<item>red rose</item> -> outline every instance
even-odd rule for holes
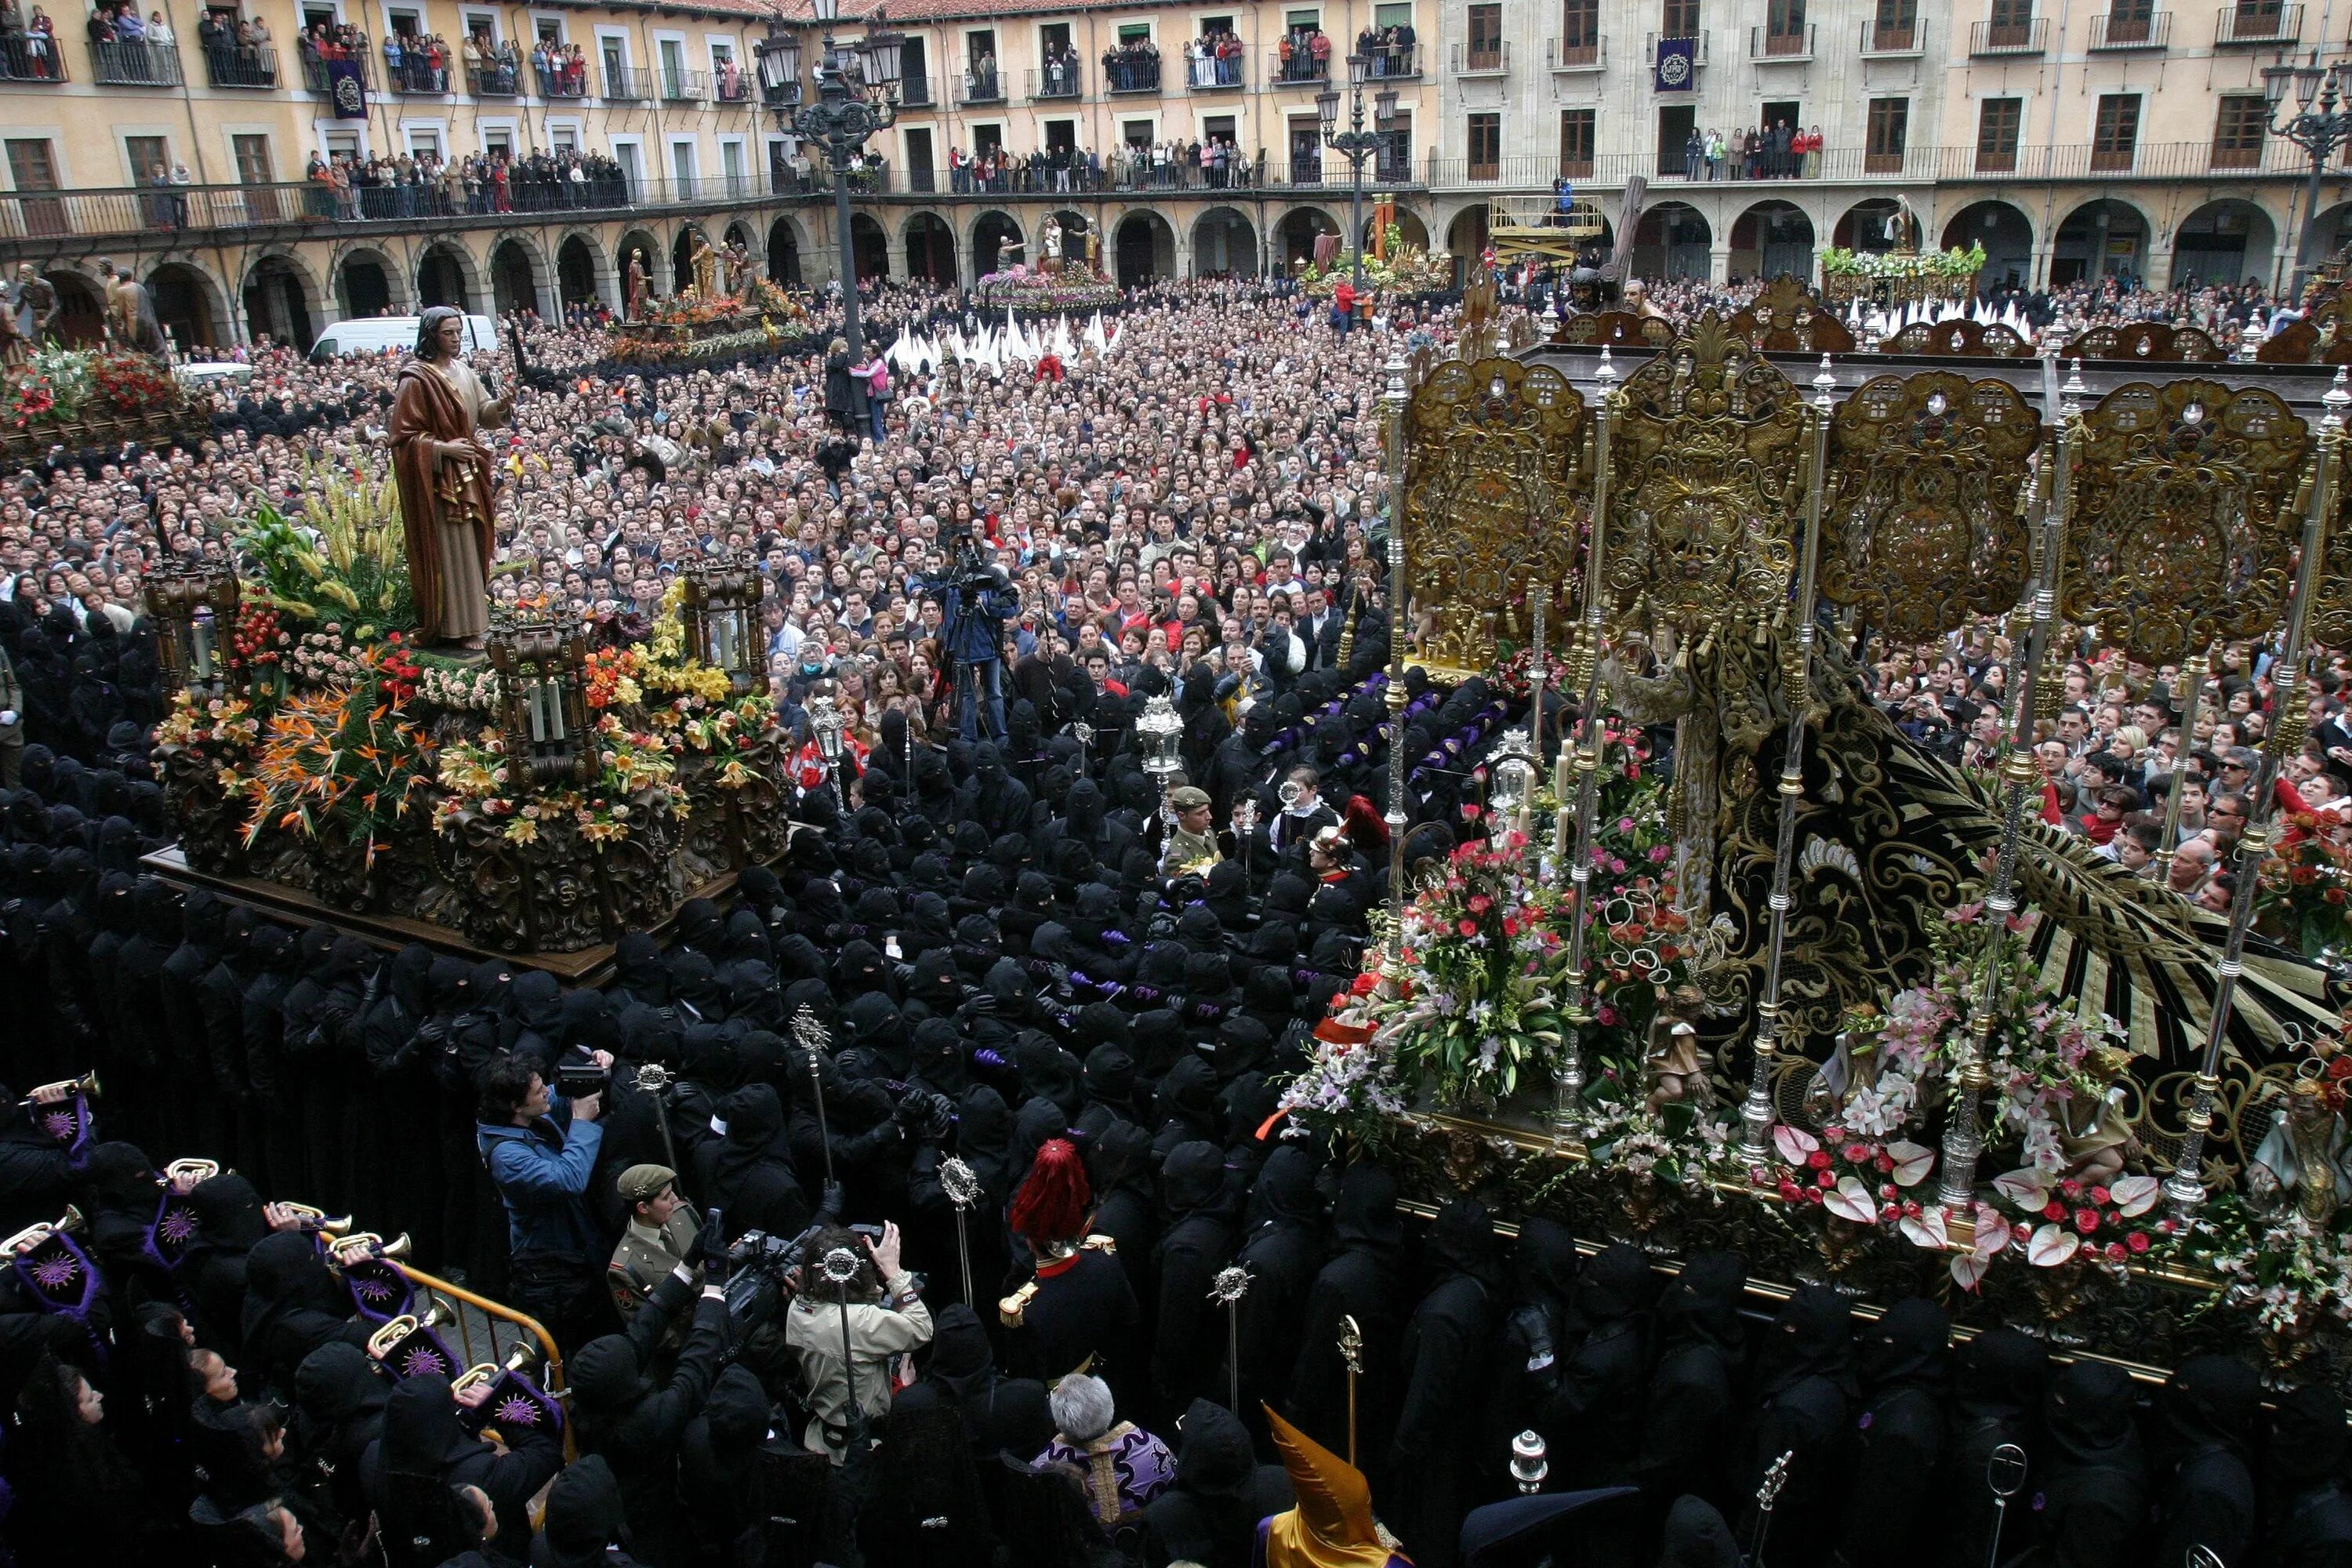
[[[1843,1158],[1850,1163],[1860,1163],[1868,1160],[1871,1152],[1867,1145],[1857,1143],[1848,1143],[1842,1148],[1841,1152]]]
[[[1460,935],[1466,938],[1476,934],[1476,924],[1472,921],[1465,918],[1457,922],[1457,931]]]
[[[1833,1172],[1822,1170],[1816,1172],[1814,1179],[1817,1187],[1825,1189],[1834,1187],[1837,1179]]]
[[[2108,1242],[2104,1248],[2105,1255],[2112,1260],[2122,1261],[2126,1258],[2126,1249],[2121,1242]]]
[[[2078,1197],[2082,1191],[2082,1184],[2077,1180],[2070,1178],[2062,1180],[2059,1191],[2067,1198]]]
[[[2137,1253],[2144,1253],[2148,1249],[2150,1243],[2149,1238],[2144,1232],[2133,1231],[2126,1238],[2131,1251]]]
[[[2088,1207],[2075,1210],[2074,1216],[2075,1229],[2087,1237],[2100,1226],[2100,1215],[2096,1210]]]
[[[1816,1149],[1807,1155],[1806,1163],[1808,1166],[1817,1171],[1824,1170],[1832,1163],[1831,1157],[1827,1151]]]
[[[1779,1184],[1779,1192],[1783,1201],[1792,1203],[1799,1201],[1803,1192],[1792,1182],[1784,1180]]]
[[[2089,1192],[2093,1204],[2103,1205],[2110,1202],[2110,1194],[2107,1188],[2102,1185],[2094,1185]]]
[[[2064,1206],[2053,1199],[2045,1205],[2042,1212],[2044,1217],[2053,1221],[2063,1220],[2065,1214]]]

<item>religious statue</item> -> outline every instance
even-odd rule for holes
[[[2121,1091],[2114,1086],[2130,1070],[2131,1054],[2113,1047],[2099,1047],[2088,1053],[2080,1069],[2101,1088],[2097,1096],[2075,1095],[2065,1107],[2065,1124],[2060,1135],[2061,1152],[2067,1163],[2063,1174],[2088,1184],[2108,1183],[2124,1173],[2127,1158],[2137,1152],[2137,1145],[2121,1104]]]
[[[105,282],[104,326],[114,342],[123,347],[161,357],[167,355],[168,344],[158,322],[148,290],[129,273],[118,270],[110,259],[101,258],[97,265]]]
[[[495,397],[461,355],[464,318],[449,307],[432,307],[421,318],[414,359],[401,370],[394,404],[391,436],[411,584],[421,639],[425,644],[454,641],[478,647],[488,627],[487,579],[494,544],[494,498],[498,479],[495,458],[478,432],[503,425],[511,412],[511,400]]]
[[[725,285],[729,294],[740,300],[746,297],[752,282],[752,262],[747,247],[741,240],[730,240],[724,249]]]
[[[1063,229],[1057,219],[1048,215],[1044,223],[1040,234],[1042,254],[1041,270],[1049,274],[1058,273],[1062,270],[1064,244]]]
[[[626,275],[626,315],[633,320],[642,320],[646,314],[649,293],[649,286],[642,251],[633,251],[629,258]]]
[[[1808,1116],[1817,1127],[1837,1123],[1844,1108],[1857,1091],[1875,1084],[1878,1075],[1878,1055],[1882,1020],[1875,1007],[1864,1002],[1846,1006],[1831,1058],[1817,1068],[1805,1092],[1803,1103]]]
[[[2282,1193],[2293,1193],[2297,1212],[2317,1226],[2326,1228],[2352,1183],[2352,1172],[2346,1171],[2346,1130],[2341,1113],[2332,1105],[2329,1080],[2299,1077],[2275,1094],[2280,1103],[2267,1131],[2247,1165],[2245,1178],[2248,1195],[2259,1208],[2275,1207]]]
[[[1695,984],[1684,984],[1661,999],[1650,1026],[1643,1066],[1644,1079],[1650,1085],[1644,1101],[1653,1112],[1672,1102],[1685,1101],[1701,1110],[1713,1103],[1713,1091],[1698,1047],[1696,1020],[1704,1006],[1704,995]]]
[[[1087,264],[1089,272],[1100,274],[1099,243],[1099,236],[1097,230],[1089,228],[1084,236]]]
[[[697,232],[692,237],[689,263],[693,273],[698,300],[708,302],[719,297],[719,258],[703,236]]]
[[[0,365],[23,366],[29,359],[29,342],[19,328],[16,293],[12,287],[0,284]]]
[[[19,265],[15,298],[20,335],[37,344],[51,336],[61,308],[57,289],[37,273],[30,262]]]

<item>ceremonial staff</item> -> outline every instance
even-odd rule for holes
[[[1352,1315],[1343,1314],[1338,1347],[1345,1367],[1348,1416],[1348,1458],[1351,1468],[1358,1463],[1357,1427],[1358,1381],[1361,1374],[1361,1358],[1362,1342],[1360,1328]]]
[[[793,1027],[795,1038],[808,1053],[808,1063],[814,1107],[818,1123],[825,1169],[825,1182],[828,1189],[835,1183],[822,1082],[823,1052],[829,1044],[829,1035],[810,1006],[803,1005],[793,1014]]]
[[[1214,1277],[1207,1299],[1226,1308],[1228,1319],[1229,1409],[1239,1412],[1238,1314],[1239,1304],[1248,1292],[1252,1280],[1247,1271],[1239,1266],[1227,1266]]]
[[[954,1209],[959,1255],[965,1304],[969,1307],[974,1303],[967,1240],[967,1215],[981,1195],[981,1184],[973,1169],[959,1157],[950,1156],[940,1165],[940,1177],[942,1188]]]

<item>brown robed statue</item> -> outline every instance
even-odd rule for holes
[[[494,398],[460,353],[465,326],[458,310],[433,306],[421,317],[415,357],[400,373],[393,410],[392,442],[412,592],[424,644],[454,641],[478,647],[488,628],[487,578],[494,546],[495,459],[478,431],[504,425],[511,410],[510,399]]]

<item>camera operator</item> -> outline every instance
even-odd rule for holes
[[[986,558],[986,521],[975,516],[970,534],[959,541],[944,578],[931,586],[944,614],[940,637],[945,656],[952,661],[959,732],[967,742],[978,740],[979,702],[985,700],[991,736],[1002,742],[1007,735],[1002,652],[1003,623],[1017,610],[1019,596],[1000,568]]]
[[[929,1342],[933,1322],[901,1260],[899,1229],[886,1222],[878,1243],[832,1226],[820,1230],[809,1240],[799,1291],[786,1317],[785,1341],[797,1357],[812,1418],[803,1438],[809,1450],[825,1452],[837,1466],[849,1457],[852,1428],[889,1410],[892,1388],[890,1359]],[[827,1263],[837,1257],[856,1261],[846,1280],[828,1275]]]
[[[607,1251],[588,1208],[587,1194],[603,1138],[601,1093],[568,1100],[554,1094],[534,1067],[509,1052],[487,1062],[478,1076],[477,1147],[508,1214],[512,1303],[546,1324],[560,1344],[582,1343],[610,1326],[611,1315],[604,1302],[600,1262]]]
[[[676,1504],[677,1458],[680,1436],[701,1407],[725,1357],[730,1320],[724,1289],[729,1263],[720,1240],[721,1217],[714,1211],[678,1265],[635,1314],[625,1333],[604,1335],[579,1349],[568,1365],[575,1436],[582,1454],[603,1456],[618,1481],[637,1556],[662,1566],[684,1561],[688,1543]],[[689,1331],[666,1382],[658,1385],[646,1374],[677,1310],[690,1289],[698,1263],[703,1279]]]
[[[688,1259],[702,1225],[699,1216],[677,1191],[675,1173],[661,1164],[639,1164],[624,1171],[616,1183],[620,1198],[629,1206],[629,1222],[607,1265],[607,1279],[614,1306],[624,1324],[631,1323],[657,1284]],[[702,1276],[698,1265],[686,1265],[698,1285]]]

